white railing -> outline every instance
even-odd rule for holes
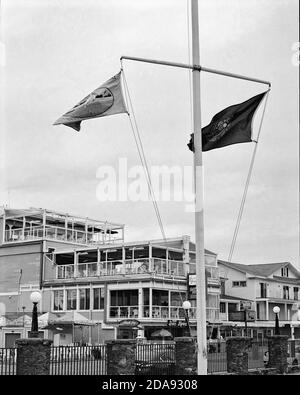
[[[110,318],[138,318],[138,306],[111,306],[109,310],[109,314]]]
[[[58,265],[56,268],[57,272],[56,273],[56,278],[58,279],[62,279],[73,278],[74,276],[74,265]]]
[[[64,273],[63,267],[74,267],[73,274],[74,277],[88,277],[103,276],[128,275],[133,275],[147,273],[170,276],[176,276],[185,277],[185,272],[184,263],[181,261],[173,261],[156,258],[144,258],[132,260],[133,259],[113,261],[101,261],[100,264],[96,262],[84,263],[80,263],[77,265],[59,265],[59,277],[57,271],[57,277],[55,278],[69,278],[69,271],[65,271],[68,277],[63,277]]]
[[[41,226],[35,226],[23,228],[16,229],[6,230],[4,240],[6,242],[11,242],[31,240],[45,238],[57,240],[61,240],[65,241],[72,242],[79,244],[112,244],[124,240],[116,235],[110,235],[106,238],[104,234],[101,234],[101,238],[99,237],[99,233],[88,232],[72,229],[50,225],[46,225],[45,227]]]

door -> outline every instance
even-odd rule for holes
[[[15,347],[15,341],[21,337],[21,334],[19,333],[6,333],[5,336],[5,348],[10,348]]]

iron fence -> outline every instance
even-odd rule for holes
[[[148,343],[137,344],[136,351],[136,364],[135,375],[175,375],[175,342],[168,342],[167,344],[161,343],[156,343],[152,342]]]
[[[50,368],[50,375],[105,375],[107,367],[106,349],[106,345],[97,345],[93,346],[55,346],[51,347]]]
[[[0,348],[0,375],[15,375],[16,373],[16,359],[17,351],[15,347],[11,348]]]

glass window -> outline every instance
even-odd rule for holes
[[[247,282],[245,281],[233,281],[232,284],[233,287],[245,287],[247,286]]]
[[[153,301],[153,305],[158,306],[168,306],[168,291],[157,290],[153,289],[152,294]]]
[[[53,300],[54,298],[53,310],[58,311],[62,311],[63,309],[64,295],[64,291],[62,290],[57,290],[53,292]]]
[[[298,300],[299,298],[299,288],[298,287],[294,287],[294,300]]]
[[[69,289],[71,290],[67,290],[67,310],[76,310],[77,306],[77,290],[75,289]]]
[[[89,310],[90,308],[90,289],[86,288],[88,289],[81,289],[79,290],[80,306],[80,310]]]
[[[93,290],[93,309],[96,310],[103,310],[104,308],[104,288],[96,288],[94,289]]]
[[[226,313],[226,306],[225,302],[220,302],[220,313]]]
[[[137,306],[138,304],[138,290],[118,290],[114,291],[111,291],[111,306]]]
[[[184,292],[171,292],[171,306],[180,306],[181,308],[183,301],[184,301],[188,298],[186,298],[186,293]]]

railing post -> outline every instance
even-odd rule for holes
[[[248,352],[251,342],[251,338],[241,337],[230,337],[226,339],[227,363],[227,371],[230,373],[240,374],[242,375],[248,373]]]
[[[174,339],[175,341],[175,375],[197,375],[197,353],[196,342],[193,338],[189,337],[179,337]]]
[[[107,375],[135,375],[136,347],[136,340],[110,340],[106,341],[107,353]]]
[[[16,370],[17,375],[50,375],[50,365],[51,347],[52,341],[36,338],[29,338],[27,339],[20,339],[16,340],[17,353]]]
[[[288,362],[287,364],[288,350],[288,336],[276,335],[277,336],[272,336],[268,338],[268,351],[269,355],[268,368],[276,368],[277,372],[282,374],[287,372]]]

